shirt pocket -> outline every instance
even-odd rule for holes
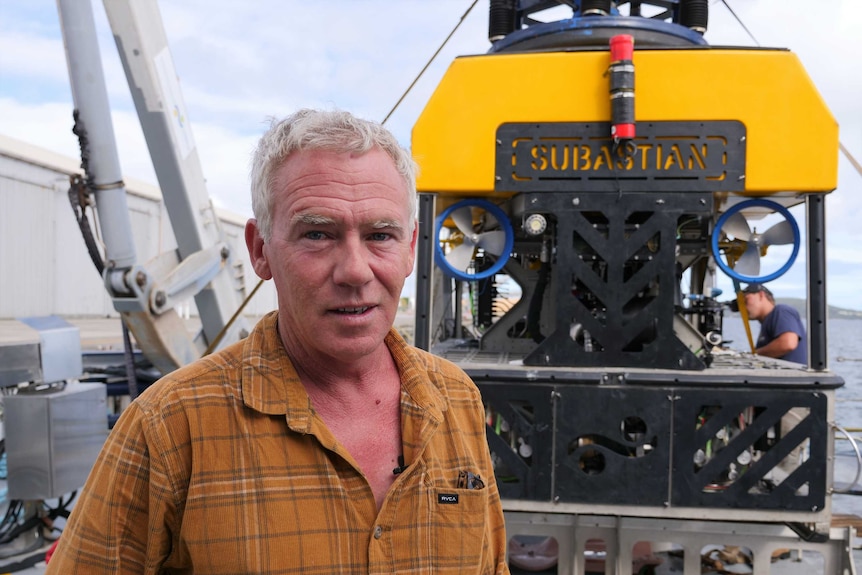
[[[490,566],[483,564],[489,561],[485,537],[487,530],[488,514],[488,489],[457,489],[436,487],[431,490],[431,512],[433,528],[431,532],[433,550],[437,554],[439,573],[483,573],[491,571]]]

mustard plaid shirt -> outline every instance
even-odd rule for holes
[[[457,366],[410,346],[392,329],[385,340],[401,374],[401,423],[406,470],[396,478],[379,512],[368,482],[313,409],[277,334],[275,311],[261,320],[247,339],[174,372],[157,382],[128,407],[113,429],[85,485],[47,569],[47,574],[202,574],[481,573],[506,573],[504,520],[486,442],[484,412],[477,388]],[[457,489],[458,474],[463,470],[482,476],[483,489]]]

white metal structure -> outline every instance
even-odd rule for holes
[[[205,349],[235,341],[248,332],[244,319],[228,324],[246,295],[242,265],[227,241],[205,187],[205,182],[156,0],[114,1],[104,3],[177,240],[177,249],[144,264],[135,252],[124,185],[118,160],[94,22],[90,2],[60,0],[58,4],[75,107],[75,133],[79,136],[86,179],[80,185],[80,195],[94,196],[104,243],[104,284],[144,353],[164,373],[197,359]],[[193,295],[202,318],[202,333],[197,337],[188,336],[174,307]]]

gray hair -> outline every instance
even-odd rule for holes
[[[281,120],[273,119],[269,128],[260,139],[252,158],[250,179],[251,183],[252,206],[260,234],[264,241],[269,241],[272,230],[273,189],[276,170],[290,154],[301,151],[314,150],[324,150],[340,153],[347,152],[366,153],[377,147],[387,153],[392,159],[398,172],[404,180],[407,193],[407,205],[410,216],[409,232],[413,231],[417,213],[416,175],[417,166],[410,153],[400,145],[392,133],[378,123],[358,118],[349,112],[338,110],[327,111],[310,109],[302,109]]]

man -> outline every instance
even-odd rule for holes
[[[773,295],[770,290],[761,284],[749,284],[743,291],[749,318],[760,321],[761,327],[757,341],[755,353],[766,356],[803,364],[807,364],[807,346],[806,333],[798,313],[793,307],[783,304],[776,304]]]
[[[455,365],[407,345],[392,327],[404,279],[411,273],[417,236],[414,162],[386,129],[344,112],[302,110],[271,126],[254,153],[251,178],[254,218],[245,227],[252,267],[261,278],[274,280],[279,308],[261,320],[246,340],[172,373],[146,390],[121,416],[91,474],[47,571],[66,575],[106,573],[284,574],[375,573],[507,573],[503,516],[485,436],[484,410],[476,386]]]

